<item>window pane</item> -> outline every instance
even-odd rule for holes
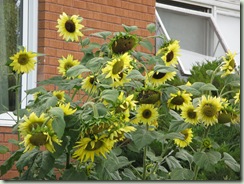
[[[0,64],[0,112],[8,110],[12,112],[15,108],[15,93],[12,91],[8,91],[8,88],[15,85],[15,77],[11,73],[9,69],[5,64],[9,59],[9,57],[16,53],[18,45],[21,45],[21,39],[22,35],[21,31],[22,7],[22,0],[0,0],[0,36],[1,40],[0,45],[0,57],[1,55]]]

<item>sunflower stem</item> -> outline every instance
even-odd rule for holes
[[[66,155],[66,169],[69,169],[70,167],[70,152],[67,152]]]
[[[21,106],[20,101],[19,89],[20,89],[18,86],[16,89],[16,95],[15,93],[16,97],[16,117],[17,115],[16,119],[17,117],[16,121],[16,125],[20,124],[19,123],[20,117],[19,118],[20,112],[20,104]],[[19,86],[21,85],[21,74],[17,74],[17,78],[16,85]],[[20,135],[18,131],[18,141],[20,141]]]
[[[144,148],[143,161],[143,171],[142,180],[146,180],[146,172],[147,168],[146,161],[147,147],[147,144]],[[149,127],[147,123],[146,128],[146,130],[147,132]]]

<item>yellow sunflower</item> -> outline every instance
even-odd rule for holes
[[[116,123],[115,123],[109,128],[109,132],[110,136],[109,134],[110,139],[115,141],[115,142],[119,141],[123,141],[125,138],[124,134],[127,133],[131,132],[136,130],[136,128],[132,126],[124,125],[123,123],[123,125]]]
[[[234,57],[236,56],[236,53],[232,53],[231,51],[227,51],[229,52],[227,53],[226,54],[223,58],[223,65],[220,67],[221,71],[225,72],[220,76],[223,77],[224,77],[235,72],[235,69],[236,65]]]
[[[52,129],[52,121],[47,119],[49,118],[43,113],[38,117],[33,111],[29,116],[30,117],[24,116],[23,121],[24,122],[20,123],[18,129],[20,133],[20,135],[25,136],[28,134],[29,134],[34,130],[39,127],[42,127],[45,122],[45,126],[42,128],[48,129]]]
[[[74,109],[70,107],[70,103],[66,104],[61,104],[60,102],[59,107],[63,110],[64,114],[64,115],[68,116],[66,115],[72,115],[75,111],[76,113],[76,109]]]
[[[199,116],[199,118],[203,123],[203,124],[207,126],[211,125],[211,126],[217,123],[218,121],[218,115],[222,107],[221,99],[216,97],[208,96],[207,97],[203,96],[202,97],[196,110]]]
[[[132,60],[131,56],[126,53],[125,54],[113,57],[112,60],[113,61],[108,62],[105,68],[102,69],[103,74],[107,75],[104,77],[107,78],[112,78],[112,81],[120,81],[121,77],[121,72],[122,72],[127,69],[131,69],[132,65],[131,67],[130,63]]]
[[[124,96],[124,92],[122,91],[119,96],[118,99],[119,100],[121,105],[120,104],[120,108],[125,109],[135,110],[137,101],[133,100],[134,96],[134,94],[130,95],[127,97]]]
[[[132,79],[128,79],[127,76],[126,72],[120,72],[119,74],[119,78],[120,77],[118,81],[116,80],[114,80],[112,84],[111,85],[111,86],[116,88],[120,86],[124,86],[124,84],[130,82],[131,80]]]
[[[195,107],[191,104],[193,103],[186,104],[184,103],[181,109],[182,110],[181,115],[183,119],[184,117],[185,121],[186,122],[194,125],[198,124],[199,121],[198,120],[197,112],[195,111]]]
[[[82,37],[83,35],[81,31],[80,31],[84,26],[81,24],[80,23],[82,20],[82,18],[76,15],[72,15],[70,18],[66,13],[63,12],[63,13],[57,21],[58,21],[58,25],[55,27],[58,28],[59,36],[63,36],[63,40],[64,39],[67,41],[71,40],[72,41],[79,41],[79,36]]]
[[[53,96],[56,96],[59,102],[64,102],[65,100],[65,92],[63,91],[53,91]]]
[[[25,47],[23,50],[21,50],[17,53],[10,57],[10,59],[13,61],[10,64],[10,66],[12,66],[14,71],[18,73],[28,73],[33,70],[34,70],[34,68],[36,61],[34,58],[38,55],[36,54],[31,52],[27,52]]]
[[[158,112],[158,108],[156,108],[151,104],[143,104],[139,106],[137,110],[136,118],[135,122],[142,122],[142,123],[150,125],[150,124],[155,122],[157,119],[159,115]]]
[[[146,83],[150,82],[153,85],[157,87],[163,84],[167,81],[170,81],[175,78],[174,77],[176,74],[176,72],[170,72],[164,73],[152,71],[151,71],[147,74],[146,79]]]
[[[186,93],[186,91],[179,91],[175,94],[170,93],[172,94],[170,94],[171,98],[169,99],[167,103],[168,103],[168,107],[172,109],[179,110],[182,108],[184,103],[187,104],[191,102],[191,98],[192,94]]]
[[[24,152],[30,151],[36,147],[45,146],[47,150],[51,152],[52,153],[56,152],[55,151],[53,144],[53,142],[54,142],[60,145],[62,141],[58,139],[58,138],[54,133],[52,136],[47,132],[36,132],[34,133],[28,134],[24,137],[24,141],[23,141],[19,144],[24,144],[25,148]]]
[[[79,65],[79,61],[78,60],[74,60],[72,55],[69,54],[66,59],[64,56],[63,58],[58,60],[59,64],[58,71],[60,75],[61,73],[63,77],[64,75],[66,78],[66,73],[68,69],[74,66],[75,66]]]
[[[234,99],[235,99],[234,103],[236,104],[240,102],[240,90],[235,94]]]
[[[92,94],[96,94],[98,91],[97,85],[97,81],[95,77],[96,76],[90,75],[86,77],[82,83],[82,84],[81,88],[83,89],[88,93]]]
[[[178,139],[179,138],[174,139],[174,143],[178,146],[182,148],[183,148],[189,145],[192,141],[193,133],[191,128],[187,129],[186,129],[180,132],[180,133],[184,135],[184,140]]]
[[[160,51],[157,52],[157,56],[159,54],[163,54],[162,57],[161,57],[164,62],[166,66],[176,66],[178,63],[178,59],[176,58],[180,55],[179,54],[180,49],[179,42],[178,40],[173,40],[175,41],[172,41],[168,44],[166,48],[164,47],[158,50]]]
[[[106,157],[105,153],[109,153],[112,148],[114,144],[114,141],[110,139],[105,135],[103,135],[99,137],[95,135],[92,137],[94,137],[93,139],[89,137],[85,137],[81,138],[81,140],[77,142],[77,145],[73,148],[77,148],[78,149],[74,152],[73,157],[74,158],[81,161],[82,163],[83,161],[85,162],[90,159],[93,163],[94,161],[95,154],[96,156],[103,155],[106,159]]]

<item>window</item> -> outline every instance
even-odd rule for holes
[[[190,70],[192,66],[195,62],[200,62],[206,60],[213,60],[224,55],[229,49],[229,44],[227,45],[226,41],[226,37],[223,37],[222,30],[220,32],[219,26],[216,22],[216,17],[213,16],[216,15],[216,7],[209,4],[204,6],[201,4],[196,2],[186,3],[182,1],[162,0],[157,0],[156,6],[157,30],[157,34],[164,34],[167,39],[176,39],[180,41],[181,49],[181,55],[179,59],[180,67],[182,73],[186,75],[190,75]],[[156,47],[158,48],[161,44],[159,40],[156,40]],[[211,0],[212,4],[214,4],[215,0]],[[220,29],[224,29],[223,25]]]
[[[37,52],[37,24],[38,0],[0,0],[0,35],[2,39],[0,43],[0,53],[1,57],[0,64],[0,104],[0,126],[10,126],[14,124],[13,118],[14,118],[12,111],[15,110],[15,96],[14,92],[9,91],[8,88],[15,85],[15,81],[11,75],[9,75],[9,71],[5,64],[9,57],[15,53],[16,53],[18,45],[22,45],[33,52]],[[22,86],[20,94],[21,104],[22,107],[26,107],[25,106],[29,100],[29,97],[26,98],[24,91],[28,89],[34,88],[36,85],[36,71],[28,74],[23,75],[22,80]],[[2,112],[8,108],[8,113],[4,113]]]

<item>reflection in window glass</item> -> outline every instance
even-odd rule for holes
[[[0,113],[7,110],[12,111],[15,109],[15,92],[12,90],[7,90],[12,86],[14,86],[16,82],[15,77],[7,66],[5,66],[6,62],[8,61],[10,56],[11,56],[17,52],[18,45],[21,45],[21,41],[22,35],[21,30],[22,22],[21,24],[22,14],[22,0],[0,0],[0,39],[1,37],[0,46],[0,57],[1,55],[0,64]]]

